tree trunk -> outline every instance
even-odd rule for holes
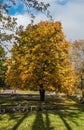
[[[45,90],[43,89],[43,85],[41,83],[40,87],[40,91],[39,89],[40,95],[40,101],[45,101]]]
[[[84,103],[84,78],[82,74],[81,77],[81,88],[82,94],[81,103]]]
[[[82,100],[81,98],[82,101],[80,102],[84,103],[84,88],[82,88]]]

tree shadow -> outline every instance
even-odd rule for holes
[[[36,117],[35,119],[31,130],[43,130],[41,129],[46,130],[45,127],[44,120],[43,122],[42,112],[37,112]]]
[[[58,111],[58,109],[53,111],[52,114],[57,115],[57,113],[64,124],[64,126],[65,126],[67,130],[73,130],[73,128],[70,123],[71,122],[77,126],[79,126],[78,122],[77,124],[77,119],[80,118],[80,113],[81,115],[84,111],[84,106],[82,106],[79,104],[75,104],[71,105],[62,105],[62,106]]]
[[[17,122],[13,127],[11,130],[16,130],[24,120],[24,119],[28,117],[28,113],[24,113],[21,119],[20,118],[18,122],[17,120]],[[14,116],[13,118],[13,114],[11,118],[14,119],[12,118],[16,119],[17,117]]]
[[[56,106],[56,110],[51,110],[53,111],[47,110],[43,110],[42,102],[41,104],[40,102],[37,106],[38,110],[35,110],[35,112],[36,116],[32,126],[31,130],[54,130],[54,127],[51,127],[51,122],[49,118],[49,113],[51,113],[55,115],[59,115],[60,118],[64,124],[64,126],[65,126],[67,130],[73,130],[73,129],[70,123],[71,122],[77,125],[75,126],[79,126],[78,125],[76,121],[76,119],[80,117],[80,112],[81,114],[84,110],[84,108],[83,110],[84,106],[79,105],[81,104],[69,105],[60,105],[62,106],[58,105]],[[28,113],[25,113],[22,117],[17,123],[11,130],[16,130],[20,125],[27,116],[28,118]],[[15,117],[10,117],[13,118],[17,118],[17,116]]]
[[[43,112],[41,108],[42,103],[41,105],[40,103],[40,107],[39,111],[37,111],[35,119],[33,123],[33,125],[31,130],[54,130],[54,128],[50,126],[50,121],[49,117],[48,112],[47,110]],[[39,107],[39,106],[38,105],[38,107]]]
[[[53,129],[50,125],[49,114],[48,116],[48,112],[47,109],[45,115],[46,113],[46,119],[45,126],[46,124],[46,129],[51,130],[52,129],[53,130]]]
[[[28,100],[28,102],[24,100],[23,99],[20,103],[16,102],[17,103],[23,105],[24,107],[26,106],[31,107],[29,106],[33,106],[36,108],[34,109],[33,109],[29,112],[33,113],[31,112],[34,111],[36,115],[35,119],[32,126],[31,130],[54,130],[54,127],[51,127],[51,120],[49,119],[50,117],[49,118],[50,114],[49,116],[50,113],[54,115],[59,115],[59,116],[67,130],[73,130],[73,129],[70,123],[68,122],[71,122],[75,124],[77,126],[79,125],[76,120],[76,119],[80,118],[80,113],[81,115],[84,111],[84,104],[73,104],[67,105],[69,104],[62,105],[64,104],[59,104],[59,102],[58,103],[52,102],[49,100],[48,102],[44,102],[42,103],[38,101],[31,101],[29,102]],[[18,128],[25,119],[26,118],[29,116],[30,116],[30,114],[26,112],[27,113],[22,113],[22,115],[20,118],[17,113],[15,114],[9,114],[10,116],[10,120],[12,119],[16,121],[18,122],[14,125],[13,126],[11,130],[15,130],[18,129]],[[2,120],[1,116],[0,119],[1,120]],[[37,110],[35,109],[40,108]],[[50,110],[48,109],[53,108]],[[59,100],[59,99],[57,100],[58,102]],[[46,109],[43,109],[44,108]]]
[[[68,130],[72,130],[71,126],[70,125],[66,120],[67,119],[65,119],[63,114],[59,112],[59,114],[58,112],[59,116],[63,122],[65,126],[67,129]]]
[[[54,128],[50,126],[50,121],[48,115],[47,111],[45,114],[46,118],[45,116],[45,120],[44,122],[43,116],[43,112],[37,112],[36,118],[35,119],[31,130],[54,130]]]

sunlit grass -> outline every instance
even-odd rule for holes
[[[9,107],[13,108],[18,106],[19,104],[19,107],[29,106],[33,107],[31,106],[46,108],[51,108],[53,105],[55,108],[51,110],[46,109],[38,110],[31,111],[33,110],[31,110],[27,112],[20,112],[10,113],[0,114],[0,130],[83,130],[84,128],[84,104],[78,104],[74,98],[66,97],[52,98],[52,96],[50,97],[46,97],[46,101],[44,102],[40,102],[38,97],[36,97],[33,99],[32,97],[28,99],[26,98],[17,98],[13,96],[10,97],[12,98],[8,97],[1,97],[0,100],[0,107],[3,108],[9,108]]]
[[[0,130],[83,130],[84,128],[84,105],[80,104],[76,104],[74,105],[61,105],[63,106],[58,105],[58,108],[60,109],[49,111],[51,110],[35,111],[24,113],[20,113],[4,114],[0,114]]]

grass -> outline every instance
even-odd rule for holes
[[[28,105],[34,106],[38,106],[42,105],[44,108],[45,106],[52,107],[54,104],[56,107],[56,109],[52,110],[45,110],[45,109],[41,111],[35,111],[25,112],[21,113],[21,112],[12,113],[0,114],[0,130],[83,130],[84,128],[84,104],[76,104],[74,100],[69,98],[65,98],[53,99],[53,101],[50,97],[48,101],[48,99],[46,99],[46,102],[40,103],[37,99],[33,101],[32,100],[22,99],[18,99],[14,97],[10,98],[4,98],[0,99],[1,105],[8,108],[10,103],[12,107],[14,107],[13,105],[18,103],[24,106],[25,104]],[[4,102],[1,102],[2,101]]]
[[[62,109],[55,110],[51,111],[42,111],[36,112],[36,111],[25,113],[18,113],[8,114],[4,114],[0,115],[0,130],[83,130],[84,128],[84,114],[83,109],[84,111],[84,105],[62,105]],[[60,106],[59,107],[60,109]]]

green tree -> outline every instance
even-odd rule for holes
[[[69,54],[68,52],[70,44],[66,41],[64,35],[62,31],[61,23],[59,22],[51,22],[45,21],[47,22],[41,22],[35,25],[28,25],[28,26],[25,31],[21,32],[18,33],[18,37],[16,37],[17,43],[15,43],[11,51],[12,52],[12,56],[8,63],[9,64],[9,68],[6,75],[6,82],[9,86],[18,87],[22,89],[26,89],[37,90],[40,92],[40,99],[43,101],[45,98],[45,91],[47,90],[51,91],[53,90],[63,92],[70,92],[73,88],[74,82],[75,82],[74,78],[74,74],[69,58]]]
[[[5,52],[1,45],[0,46],[0,88],[3,88],[5,84],[4,80],[5,82],[5,72],[7,68],[6,69],[5,60]]]

